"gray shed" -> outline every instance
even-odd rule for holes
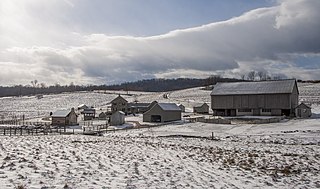
[[[181,120],[181,111],[180,107],[176,106],[178,105],[174,103],[154,103],[154,104],[148,111],[143,114],[143,121],[146,122],[165,122]]]
[[[299,94],[297,84],[295,80],[291,79],[289,80],[266,81],[252,82],[241,82],[221,83],[217,83],[212,91],[211,96],[211,106],[214,115],[227,116],[249,115],[258,116],[262,115],[269,116],[281,116],[279,115],[293,116],[295,113],[295,109],[298,105],[298,98]]]
[[[311,117],[312,113],[311,111],[311,107],[303,103],[301,103],[301,104],[297,106],[295,110],[296,116],[296,117],[303,118]]]
[[[125,113],[121,111],[116,111],[118,112],[113,113],[110,118],[110,125],[112,126],[121,125],[125,123]]]
[[[197,105],[193,107],[193,112],[195,113],[204,114],[208,114],[209,112],[209,105],[207,103],[203,103],[201,104],[197,104]]]
[[[107,118],[107,114],[105,112],[101,112],[98,116],[99,120],[106,120]]]
[[[178,106],[179,108],[180,106],[181,111],[184,112],[185,112],[185,106],[181,104],[177,104]]]
[[[72,110],[59,110],[55,112],[51,115],[52,121],[52,125],[57,126],[64,126],[73,125],[77,125],[77,116],[74,110],[74,108],[70,109]]]

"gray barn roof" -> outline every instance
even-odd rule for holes
[[[250,82],[243,82],[221,83],[217,83],[211,93],[212,96],[217,95],[227,95],[256,94],[285,94],[292,93],[293,90],[296,83],[296,81],[294,80],[279,80],[277,81],[272,81]]]
[[[52,115],[52,117],[67,117],[68,115],[71,111],[72,110],[57,110],[59,111],[55,111]]]
[[[181,108],[174,103],[158,103],[158,104],[162,110],[167,111],[181,111]]]

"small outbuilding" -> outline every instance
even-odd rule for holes
[[[203,104],[199,104],[193,107],[193,112],[195,113],[204,114],[208,114],[209,112],[209,105],[206,103],[201,103]]]
[[[118,112],[113,113],[110,118],[110,125],[112,126],[121,125],[125,123],[125,113],[121,111],[116,111]]]
[[[70,109],[72,110],[59,110],[55,112],[51,115],[52,121],[52,125],[57,126],[64,126],[73,125],[77,125],[77,116],[74,110],[74,108]]]
[[[133,103],[128,103],[128,114],[139,114],[143,113],[147,111],[150,104],[151,103],[141,103],[135,102]]]
[[[185,112],[185,106],[181,104],[177,104],[179,108],[180,108],[182,112]]]
[[[311,117],[312,113],[311,111],[311,107],[303,103],[302,103],[296,107],[295,112],[296,117],[300,118],[304,118]]]
[[[143,122],[165,122],[181,120],[181,110],[179,106],[176,105],[178,104],[172,103],[154,103],[154,104],[148,111],[143,114]]]
[[[83,110],[89,108],[87,105],[83,104],[82,104],[78,106],[78,110]]]
[[[84,121],[91,120],[95,118],[95,116],[96,110],[93,108],[87,108],[85,109],[80,113],[83,114]]]
[[[107,114],[105,112],[101,112],[98,116],[99,120],[106,120],[107,118]]]

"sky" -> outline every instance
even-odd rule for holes
[[[177,78],[181,77],[196,78],[204,78],[213,75],[238,78],[251,71],[262,71],[272,76],[281,76],[285,78],[294,78],[306,80],[320,79],[320,10],[320,0],[199,0],[164,0],[158,1],[146,0],[0,0],[0,85],[27,85],[33,80],[49,85],[58,84],[66,85],[72,83],[80,85],[95,84],[113,84],[144,79],[157,78]]]

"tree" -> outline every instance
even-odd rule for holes
[[[267,73],[262,71],[258,71],[260,72],[257,72],[257,76],[258,76],[260,81],[264,81],[267,80]]]
[[[36,88],[38,86],[38,82],[35,78],[35,80],[31,81],[32,87]]]
[[[254,81],[255,80],[256,72],[254,71],[250,71],[247,75],[248,80]]]

